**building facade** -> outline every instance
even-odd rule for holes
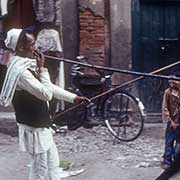
[[[179,56],[179,46],[180,26],[178,20],[180,13],[180,0],[90,0],[53,0],[49,1],[37,0],[26,0],[25,4],[23,0],[8,2],[8,15],[1,17],[1,43],[7,30],[12,27],[19,27],[23,28],[37,23],[45,25],[52,24],[59,28],[65,58],[74,59],[79,55],[84,55],[88,57],[88,62],[94,64],[128,70],[134,70],[142,72],[150,72],[161,67],[165,66],[178,60]],[[158,79],[147,78],[132,85],[132,93],[138,96],[144,103],[148,112],[152,113],[161,111],[161,104],[163,92],[167,85],[167,81]],[[114,73],[113,80],[113,84],[121,84],[135,77],[129,75]],[[71,85],[70,71],[71,65],[67,64],[65,66],[67,87]],[[93,69],[86,69],[85,73],[93,77],[98,75]],[[161,73],[169,74],[170,70]]]

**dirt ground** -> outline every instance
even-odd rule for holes
[[[154,180],[162,171],[159,165],[163,151],[163,134],[164,132],[162,124],[146,124],[143,133],[137,140],[127,143],[114,141],[112,137],[105,127],[98,126],[91,129],[80,128],[75,131],[69,131],[65,134],[56,134],[54,138],[57,144],[61,160],[70,160],[73,164],[69,170],[71,170],[83,168],[85,171],[81,175],[65,178],[71,180],[135,180]],[[29,166],[29,155],[19,152],[18,147],[18,141],[17,137],[13,137],[5,134],[0,134],[0,180],[23,180],[27,179]],[[179,180],[180,175],[178,175],[172,180]]]

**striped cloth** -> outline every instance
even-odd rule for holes
[[[49,22],[53,23],[55,19],[55,11],[56,13],[55,5],[55,1],[53,0],[47,0],[49,1],[41,0],[33,0],[33,6],[36,17],[36,20],[42,23],[43,22],[47,23],[47,22],[51,23]]]

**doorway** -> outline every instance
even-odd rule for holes
[[[177,61],[180,59],[180,26],[178,22],[180,18],[180,1],[176,1],[150,0],[135,0],[132,4],[132,40],[133,44],[132,53],[133,61],[132,59],[133,69],[142,72],[151,72],[157,69]],[[138,89],[139,95],[142,100],[146,106],[147,112],[161,112],[161,108],[163,93],[168,84],[167,80],[150,78],[145,78],[138,83]],[[169,75],[172,69],[170,69],[160,73],[162,74]]]

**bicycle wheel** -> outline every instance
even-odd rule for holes
[[[135,140],[141,133],[143,129],[145,113],[144,112],[144,107],[142,103],[136,98],[126,92],[116,92],[112,94],[111,94],[105,99],[102,114],[106,125],[108,129],[113,136],[119,140],[128,142],[129,141]]]

